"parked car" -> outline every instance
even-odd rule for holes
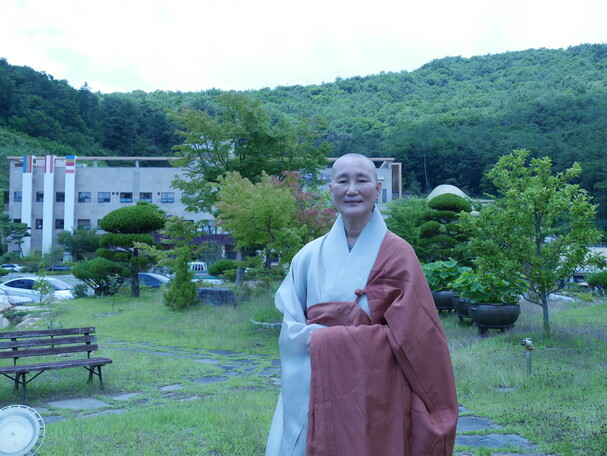
[[[190,262],[188,263],[188,267],[197,274],[206,274],[208,271],[207,262],[195,261],[194,262]]]
[[[0,310],[13,306],[18,306],[27,304],[32,303],[32,299],[20,296],[12,296],[7,294],[6,292],[2,291],[0,294]]]
[[[45,279],[54,290],[53,294],[55,298],[60,300],[67,299],[73,299],[74,297],[70,286],[61,280],[53,278],[44,278],[36,277],[34,278],[22,278],[12,279],[0,284],[0,290],[11,296],[20,296],[29,298],[33,301],[40,301],[45,297],[33,286],[38,282]]]
[[[223,284],[224,282],[223,280],[211,275],[206,274],[204,275],[195,275],[194,279],[192,280],[195,282],[201,282],[205,284]]]
[[[140,284],[150,287],[155,288],[159,288],[163,285],[167,284],[170,280],[169,278],[160,274],[152,273],[139,273],[138,275]]]
[[[71,267],[70,266],[60,265],[54,265],[56,266],[51,266],[46,268],[46,270],[51,271],[71,271]]]
[[[19,272],[23,270],[23,267],[17,264],[2,264],[0,267],[1,268],[14,272]]]

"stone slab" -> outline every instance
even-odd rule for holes
[[[475,416],[460,416],[458,420],[457,427],[457,433],[475,432],[484,431],[490,429],[497,429],[500,427],[492,422],[486,419]]]
[[[209,384],[227,381],[229,379],[228,377],[220,376],[210,376],[208,377],[203,377],[198,379],[192,380],[196,383],[203,384]]]
[[[141,393],[127,393],[119,395],[113,396],[112,395],[111,399],[119,401],[127,401],[134,397],[141,395]]]
[[[110,407],[110,405],[100,400],[92,398],[83,398],[79,399],[74,399],[58,401],[49,402],[48,405],[57,408],[67,409],[82,410],[92,410],[106,407]]]
[[[160,388],[160,390],[165,392],[168,391],[172,391],[181,389],[184,387],[180,384],[175,384],[171,385],[168,385]]]
[[[58,415],[51,415],[49,416],[44,416],[42,417],[45,424],[46,425],[51,424],[57,422],[64,421],[66,418],[62,416]]]
[[[527,439],[515,434],[498,434],[476,435],[456,435],[456,445],[463,446],[477,447],[494,448],[511,448],[513,447],[530,450],[534,449],[536,446],[530,443]]]

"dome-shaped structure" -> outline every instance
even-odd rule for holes
[[[469,199],[467,195],[463,191],[457,187],[453,185],[447,184],[443,184],[438,186],[428,195],[427,200],[429,201],[435,197],[442,194],[449,193],[454,194],[466,199]]]

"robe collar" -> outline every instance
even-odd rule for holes
[[[341,215],[339,215],[331,230],[327,235],[322,246],[323,271],[325,279],[321,293],[321,302],[351,300],[357,299],[354,290],[365,287],[372,267],[374,263],[387,230],[387,228],[379,209],[375,207],[371,217],[361,232],[351,251],[348,248],[345,230]]]

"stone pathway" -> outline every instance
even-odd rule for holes
[[[267,368],[269,357],[261,355],[251,355],[221,350],[206,351],[185,349],[181,347],[160,347],[156,345],[143,343],[138,344],[118,342],[104,342],[115,350],[130,350],[162,356],[171,356],[211,364],[223,370],[223,374],[192,379],[201,385],[223,382],[233,377],[254,375],[266,377],[278,388],[280,373],[280,360],[273,359]],[[471,415],[465,407],[460,406],[460,416],[457,428],[456,446],[470,448],[465,451],[456,451],[454,456],[474,456],[480,448],[489,449],[493,456],[551,456],[544,453],[536,453],[536,445],[519,435],[503,433],[500,426],[484,418]],[[88,398],[81,398],[48,402],[48,408],[37,408],[47,425],[72,417],[74,412],[83,417],[122,413],[126,411],[120,407],[122,402],[133,400],[143,400],[142,393],[133,392],[107,396],[107,402],[102,399]],[[170,393],[183,388],[181,384],[160,386],[159,390],[166,393],[170,399]],[[200,396],[193,396],[177,400],[197,400]],[[65,410],[65,416],[60,412]]]

